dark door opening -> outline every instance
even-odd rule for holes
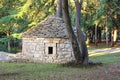
[[[53,47],[48,47],[48,54],[53,54]]]

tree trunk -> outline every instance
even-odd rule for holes
[[[10,52],[11,51],[10,40],[7,42],[8,52]],[[7,32],[6,33],[8,38],[10,35],[10,28],[8,26]]]
[[[84,64],[88,64],[88,53],[87,46],[85,42],[85,37],[87,36],[84,36],[84,35],[80,28],[81,26],[81,12],[82,4],[83,0],[81,0],[79,3],[78,0],[75,0],[76,12],[76,22],[77,36],[78,40],[80,49],[82,54],[82,63]]]
[[[114,44],[116,44],[117,38],[117,29],[114,29],[114,33],[113,38]]]
[[[67,30],[69,35],[69,38],[72,44],[73,52],[77,63],[81,63],[82,57],[82,55],[80,51],[79,45],[77,41],[77,37],[75,35],[71,25],[71,22],[68,9],[68,0],[62,0],[62,5],[63,11],[62,9],[63,13],[63,18],[66,25]]]
[[[101,42],[101,28],[99,26],[98,31],[98,42]]]
[[[111,47],[115,46],[114,45],[113,38],[113,33],[114,31],[112,29],[111,34]]]
[[[107,18],[107,14],[106,16],[106,46],[110,45],[109,44],[108,33],[108,27]]]
[[[109,44],[108,33],[108,28],[106,26],[106,46],[110,45]]]
[[[62,18],[62,0],[58,0],[57,5],[57,9],[56,16]]]
[[[95,36],[94,43],[95,41],[95,46],[99,45],[98,44],[97,41],[98,43],[97,36],[97,23],[95,26]]]
[[[111,46],[114,47],[116,43],[117,39],[117,29],[114,29],[112,33],[112,37]]]

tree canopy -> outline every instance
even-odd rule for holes
[[[4,42],[5,43],[10,40],[18,37],[19,39],[22,33],[28,29],[35,26],[38,23],[47,17],[47,16],[54,15],[56,14],[57,0],[11,0],[0,0],[0,42]],[[81,18],[81,29],[85,32],[91,30],[93,34],[95,34],[95,30],[94,29],[96,24],[100,29],[105,29],[107,25],[108,30],[108,31],[112,31],[115,28],[119,30],[120,22],[120,1],[118,0],[83,0],[83,2],[81,10],[82,15]],[[69,0],[69,11],[70,13],[72,26],[76,26],[75,19],[75,7],[74,0]],[[106,23],[107,21],[107,24]],[[15,36],[16,35],[18,36]]]

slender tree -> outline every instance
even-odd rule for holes
[[[62,0],[58,0],[57,5],[57,7],[56,16],[62,18]]]
[[[87,64],[88,64],[88,52],[87,47],[85,41],[85,37],[83,33],[80,28],[81,28],[81,12],[83,0],[80,0],[80,3],[79,0],[73,0],[75,1],[76,11],[76,22],[77,36],[80,48],[82,55],[82,63]]]
[[[106,35],[106,46],[110,45],[109,44],[108,33],[108,16],[106,14],[106,25],[105,29]]]
[[[71,25],[71,20],[69,15],[68,6],[68,0],[62,0],[62,4],[63,14],[63,18],[66,25],[67,30],[69,35],[69,38],[72,44],[73,52],[76,59],[77,64],[78,63],[81,63],[82,57],[81,51],[80,50],[79,45],[77,41],[77,37],[75,35]]]
[[[98,34],[97,36],[98,32],[97,33],[98,29],[98,24],[95,24],[95,35],[94,40],[95,46],[98,46],[98,38],[97,40]]]

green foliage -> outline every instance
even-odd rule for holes
[[[7,23],[6,24],[13,22],[11,21],[14,21],[14,17],[10,15],[11,16],[6,16],[1,18],[0,21],[1,24]]]
[[[7,36],[7,37],[0,38],[0,42],[7,42],[11,40],[13,38],[11,36]]]
[[[10,36],[7,36],[8,29],[10,32],[10,34],[8,35],[15,37],[12,39],[17,38],[19,38],[20,40],[21,33],[34,26],[49,15],[54,15],[55,13],[56,5],[54,4],[56,4],[55,0],[12,0],[14,1],[8,0],[1,0],[0,3],[0,33],[4,33],[7,35],[3,37],[5,38],[1,38],[0,41],[0,42],[4,41],[5,43],[9,41],[10,39],[7,38]],[[20,37],[19,35],[20,33]]]
[[[34,26],[44,19],[48,16],[51,15],[55,15],[56,11],[56,6],[57,0],[11,0],[0,0],[0,33],[6,33],[9,27],[10,31],[10,36],[16,35],[14,34],[20,34],[27,30],[28,29]],[[108,27],[110,31],[113,27],[115,27],[119,28],[120,24],[120,4],[119,6],[120,2],[119,0],[85,0],[83,1],[82,12],[82,17],[81,22],[82,20],[81,26],[82,24],[82,29],[86,31],[86,30],[93,29],[92,27],[96,24],[100,27],[105,27],[105,23],[106,15],[108,15]],[[72,25],[75,26],[76,26],[75,21],[75,7],[74,0],[70,0],[69,3],[70,17],[71,15]],[[5,37],[7,38],[7,34]]]
[[[120,2],[119,0],[110,0],[112,1],[108,0],[100,0],[100,7],[98,7],[97,15],[98,17],[101,16],[106,16],[107,14],[108,18],[108,22],[109,26],[112,26],[112,28],[117,27],[119,27],[120,24],[118,23],[119,21],[118,22],[119,16],[120,10],[119,12],[120,6],[118,5]],[[116,17],[115,18],[115,16],[116,16]]]
[[[13,39],[12,38],[11,36],[2,36],[2,38],[0,38],[0,50],[3,51],[7,51],[7,42]]]
[[[13,35],[12,33],[12,37],[16,39],[21,39],[22,38],[22,34],[18,33],[14,33]]]
[[[12,46],[11,49],[11,51],[9,52],[14,53],[21,51],[18,49],[20,48],[19,43],[21,43],[21,34],[16,34],[18,33],[14,34],[11,36],[3,36],[3,38],[0,38],[0,51],[8,51],[7,48],[7,44],[9,40],[11,43],[10,45]]]

